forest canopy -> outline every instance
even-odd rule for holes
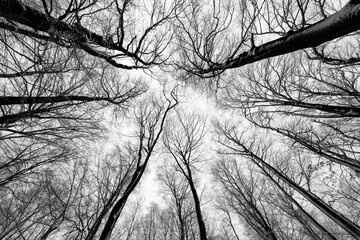
[[[310,239],[360,239],[360,121],[360,66],[360,1],[310,0],[223,0],[0,0],[0,190],[0,239],[120,239],[171,240]],[[147,194],[150,190],[162,200],[151,199]]]

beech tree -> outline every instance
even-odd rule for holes
[[[21,83],[17,84],[17,79],[13,79],[12,86],[16,87],[19,93],[13,93],[12,87],[3,87],[4,94],[1,98],[0,108],[3,114],[0,118],[1,130],[1,151],[3,156],[0,162],[0,168],[1,176],[0,185],[4,185],[34,171],[42,165],[61,160],[61,156],[71,154],[71,150],[76,152],[76,145],[80,144],[79,139],[95,139],[96,135],[101,136],[100,132],[103,128],[100,123],[99,113],[103,110],[108,109],[117,115],[126,109],[129,101],[144,92],[145,88],[140,85],[124,86],[117,84],[110,86],[111,82],[100,83],[98,88],[87,88],[85,84],[80,82],[70,85],[50,82],[46,79],[31,79],[27,78]],[[92,94],[78,93],[78,89],[84,91],[95,90],[99,92]]]
[[[1,22],[0,27],[16,36],[25,36],[35,41],[46,42],[52,42],[65,48],[80,49],[90,55],[102,59],[112,66],[124,69],[147,68],[153,65],[158,65],[163,62],[162,55],[168,44],[171,33],[168,21],[173,18],[177,8],[181,5],[181,1],[174,1],[170,4],[155,0],[151,2],[134,1],[130,0],[120,1],[35,1],[5,0],[0,2],[0,15],[5,21]]]
[[[161,167],[158,175],[158,179],[160,183],[162,183],[164,191],[164,196],[163,197],[168,206],[168,211],[170,216],[173,220],[172,229],[173,239],[185,240],[188,239],[196,239],[197,233],[199,231],[194,231],[193,225],[196,224],[196,219],[194,205],[191,199],[191,192],[190,187],[186,179],[182,175],[182,174],[175,170],[178,168],[172,164],[166,164]]]
[[[224,195],[219,198],[219,208],[223,210],[227,215],[227,220],[230,222],[235,220],[231,218],[230,212],[234,212],[245,221],[249,228],[249,230],[255,231],[257,235],[263,239],[270,239],[274,240],[278,239],[277,234],[278,229],[276,226],[278,223],[269,209],[265,209],[264,205],[261,203],[261,199],[266,193],[265,187],[269,186],[262,183],[256,178],[254,173],[250,172],[249,177],[246,177],[246,174],[242,173],[239,167],[235,162],[227,159],[220,162],[220,160],[214,168],[214,174],[224,187]],[[236,229],[233,229],[233,230],[236,235]],[[226,161],[231,162],[226,165]]]
[[[341,68],[335,68],[322,63],[311,63],[305,58],[300,56],[295,59],[286,57],[268,61],[255,67],[251,67],[241,73],[239,78],[235,78],[228,82],[232,87],[224,91],[222,103],[228,108],[237,109],[243,108],[245,116],[255,125],[272,131],[286,137],[300,147],[308,150],[324,159],[351,168],[354,172],[359,172],[358,152],[357,147],[358,143],[357,126],[357,111],[358,93],[357,86],[358,72],[355,65]],[[284,124],[280,124],[276,121],[281,117],[289,120]]]
[[[173,214],[173,211],[171,205],[161,206],[155,203],[151,203],[150,206],[146,207],[146,210],[138,214],[133,224],[133,227],[130,234],[126,234],[118,235],[120,237],[127,237],[123,239],[137,239],[160,240],[165,240],[178,239],[178,236],[176,232],[176,218]],[[195,225],[189,225],[188,232],[186,232],[187,235],[185,239],[196,239],[197,234],[196,228],[196,217],[192,219],[195,220],[191,223]],[[128,222],[122,222],[121,227],[126,228]]]
[[[160,137],[167,114],[176,104],[168,100],[167,106],[162,106],[157,99],[152,102],[143,104],[135,110],[137,131],[136,139],[131,139],[121,147],[116,147],[113,151],[94,162],[90,159],[84,160],[79,159],[90,157],[85,154],[81,157],[77,154],[68,157],[68,161],[60,161],[59,159],[50,165],[44,165],[39,173],[31,178],[27,177],[20,181],[11,181],[6,188],[1,188],[1,193],[4,198],[4,205],[1,209],[1,218],[4,223],[1,230],[2,239],[11,239],[21,235],[29,239],[45,239],[55,234],[60,234],[65,239],[79,238],[84,239],[91,239],[98,238],[109,239],[116,223],[130,195],[136,187],[145,171],[148,162]],[[74,167],[69,166],[73,163]]]
[[[347,56],[343,54],[339,56],[337,51],[333,53],[322,45],[319,49],[315,48],[320,45],[347,35],[359,30],[358,21],[360,17],[360,2],[355,0],[341,2],[341,6],[337,5],[331,1],[290,1],[284,2],[273,0],[269,1],[189,1],[181,14],[177,15],[176,27],[177,35],[177,50],[179,58],[175,61],[178,68],[184,70],[188,78],[192,75],[203,77],[212,77],[217,76],[226,70],[236,68],[262,60],[304,49],[313,48],[312,58],[320,59],[329,62],[342,64],[355,63],[359,60],[358,56],[351,53]],[[201,8],[206,4],[208,8]]]
[[[349,1],[336,4],[331,1],[289,1],[287,5],[280,6],[277,1],[251,2],[240,2],[242,11],[238,12],[238,5],[214,5],[214,11],[207,16],[216,24],[205,24],[212,21],[193,21],[195,26],[200,26],[196,32],[192,32],[194,28],[189,28],[187,37],[179,38],[179,48],[184,52],[191,48],[198,49],[192,54],[183,54],[178,66],[186,71],[188,75],[194,74],[200,77],[211,77],[216,76],[220,103],[224,108],[246,118],[254,127],[257,132],[263,129],[265,134],[273,136],[273,141],[283,145],[278,147],[283,148],[292,153],[300,151],[307,157],[308,162],[300,171],[304,173],[304,178],[308,178],[306,187],[320,199],[357,224],[358,220],[351,215],[356,209],[349,210],[343,203],[349,201],[355,204],[358,200],[357,180],[359,171],[358,150],[358,64],[359,60],[357,52],[358,37],[354,29],[344,34],[345,27],[341,30],[332,32],[343,21],[351,20],[344,15],[358,8],[358,1]],[[264,159],[277,171],[284,174],[284,169],[277,165],[278,159],[266,150],[260,150],[261,142],[259,137],[252,143],[253,138],[245,134],[241,139],[242,147],[247,154],[239,154],[251,159]],[[332,226],[323,223],[317,226],[328,238],[339,237]],[[278,175],[268,168],[256,164],[255,160],[254,164],[260,167],[266,176],[275,184],[278,180]],[[221,134],[225,136],[240,136],[243,130],[229,128]],[[238,35],[232,35],[236,25],[234,19],[240,19],[242,24]],[[310,178],[310,173],[323,174],[323,180]],[[281,190],[284,182],[280,181],[275,189]],[[297,205],[288,195],[285,199]],[[185,24],[187,18],[183,18],[178,21]],[[200,12],[196,15],[206,14],[193,5]],[[344,191],[344,185],[353,191]],[[311,219],[314,215],[310,214],[306,216],[315,224]],[[276,40],[275,34],[283,36]],[[193,41],[185,40],[191,36]],[[351,233],[356,238],[358,233]],[[294,53],[297,49],[304,51]],[[341,198],[348,199],[342,203]],[[224,73],[228,69],[234,70]],[[294,219],[299,217],[293,214]]]
[[[200,197],[196,185],[195,175],[198,164],[206,160],[202,158],[202,151],[201,147],[203,143],[204,139],[203,139],[206,132],[205,125],[205,120],[195,114],[184,116],[178,112],[177,117],[173,122],[169,121],[163,136],[163,141],[166,151],[173,159],[176,163],[176,169],[182,174],[190,188],[195,208],[197,222],[199,229],[199,235],[201,240],[205,240],[208,239],[207,234],[206,227],[201,207]]]
[[[1,235],[2,239],[26,238],[27,239],[45,239],[56,236],[66,239],[77,238],[84,238],[96,218],[104,212],[104,209],[108,208],[107,201],[123,189],[127,181],[132,170],[132,166],[131,159],[126,159],[117,148],[109,153],[96,159],[91,154],[82,156],[74,155],[67,161],[51,163],[42,167],[40,172],[24,179],[11,184],[1,189],[2,198],[1,211],[1,218],[2,222]]]
[[[166,240],[175,239],[172,231],[172,224],[174,224],[174,219],[169,214],[170,212],[165,209],[161,209],[157,204],[151,204],[148,210],[148,213],[143,215],[139,220],[138,225],[137,234],[135,239],[158,240]]]
[[[136,143],[135,148],[132,148],[133,154],[131,157],[135,158],[136,164],[135,169],[128,184],[120,198],[116,200],[109,214],[99,239],[109,239],[117,221],[130,195],[138,185],[145,171],[150,158],[151,157],[164,129],[165,120],[169,113],[178,103],[175,95],[172,92],[171,99],[167,99],[167,105],[160,105],[159,100],[155,99],[151,103],[146,103],[140,108],[139,112],[135,114],[139,130],[137,134],[138,138],[138,142]]]
[[[223,159],[216,163],[213,170],[216,177],[223,187],[224,194],[219,197],[218,209],[226,213],[226,220],[233,226],[236,219],[234,216],[240,216],[240,220],[249,228],[248,236],[256,235],[264,239],[337,239],[334,235],[325,228],[323,223],[312,216],[313,213],[308,213],[297,198],[299,197],[287,186],[278,181],[276,177],[266,170],[261,174],[253,167],[234,157]],[[301,181],[301,173],[297,167],[293,165],[291,167],[297,169],[293,171],[282,169],[289,176],[297,182]],[[237,234],[236,229],[233,228],[233,233]]]
[[[317,208],[317,210],[324,214],[340,226],[350,235],[355,239],[358,239],[359,226],[345,215],[334,208],[315,193],[314,189],[302,186],[288,175],[283,169],[288,169],[289,165],[281,166],[277,165],[276,162],[281,155],[274,154],[274,150],[270,148],[270,144],[262,143],[261,144],[257,138],[249,137],[243,132],[236,131],[237,128],[230,125],[226,125],[223,127],[219,127],[222,136],[221,144],[228,150],[224,150],[224,153],[234,154],[247,158],[267,175],[270,173],[280,180],[284,184],[294,190],[311,204]],[[284,164],[285,160],[280,160],[279,163]],[[335,233],[331,234],[335,236]],[[349,239],[349,236],[345,237]]]
[[[172,99],[166,99],[167,102],[163,105],[161,105],[161,100],[155,98],[150,102],[147,100],[141,103],[139,108],[135,110],[136,127],[138,128],[135,141],[130,141],[127,145],[124,155],[131,163],[131,168],[124,176],[124,177],[113,192],[109,193],[103,208],[96,218],[93,224],[89,229],[85,239],[94,239],[95,237],[99,237],[99,239],[110,239],[120,216],[130,196],[138,185],[145,171],[150,159],[159,140],[164,127],[165,121],[169,113],[177,104],[176,96],[172,94]],[[106,193],[108,188],[104,191],[103,187],[98,189]]]
[[[63,161],[60,156],[72,154],[81,148],[82,141],[99,137],[103,128],[101,115],[108,112],[116,116],[124,113],[132,100],[146,91],[146,85],[138,81],[118,77],[112,68],[98,61],[94,61],[74,50],[69,50],[47,42],[33,41],[27,37],[21,38],[10,33],[3,31],[0,35],[2,40],[1,49],[1,84],[0,109],[2,114],[0,118],[1,144],[0,150],[2,155],[0,162],[0,170],[1,174],[0,185],[6,184],[36,170],[40,166],[56,161]]]
[[[53,186],[54,175],[44,176],[45,169],[78,161],[79,155],[91,141],[104,136],[103,115],[118,117],[126,112],[132,100],[148,90],[143,82],[130,79],[124,73],[121,78],[109,65],[124,69],[145,68],[162,63],[161,55],[166,46],[170,32],[166,28],[166,21],[170,19],[177,4],[166,6],[157,1],[143,3],[145,8],[133,8],[133,1],[114,2],[82,1],[61,2],[49,1],[2,1],[0,5],[1,27],[1,72],[0,77],[4,80],[1,85],[1,153],[1,193],[5,200],[1,218],[4,222],[1,234],[2,238],[17,238],[16,236],[45,239],[59,231],[63,232],[62,238],[77,238],[92,239],[100,234],[101,228],[105,223],[102,239],[108,239],[119,215],[127,199],[136,186],[145,170],[145,166],[162,131],[162,126],[167,113],[174,105],[169,101],[169,107],[164,109],[154,101],[152,106],[146,106],[136,115],[139,126],[139,142],[128,147],[128,152],[120,151],[121,161],[120,165],[131,160],[138,165],[134,167],[129,164],[126,174],[112,164],[96,168],[97,173],[92,173],[84,167],[83,172],[75,168],[73,178],[64,176],[58,171],[64,186],[69,186],[70,194],[65,194],[66,190],[56,190],[60,185]],[[148,26],[140,24],[136,27],[132,22],[137,19],[131,14],[131,10],[144,11],[141,15]],[[54,212],[52,202],[56,198],[59,202],[59,214]],[[48,199],[38,194],[45,187]],[[114,170],[119,178],[110,179]],[[85,181],[93,181],[99,184],[87,185]],[[133,177],[125,190],[129,175]],[[158,31],[154,34],[154,30],[161,27],[164,32]],[[18,214],[20,218],[12,218],[12,214]],[[107,175],[102,175],[102,171],[109,171]],[[28,211],[19,214],[25,207]],[[117,15],[117,20],[113,19],[115,11]],[[138,32],[144,34],[138,38]],[[85,28],[90,26],[94,31]],[[104,223],[107,216],[110,220]],[[45,204],[37,205],[39,201]]]

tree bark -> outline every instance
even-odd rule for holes
[[[33,32],[22,29],[10,24],[0,24],[0,28],[6,29],[39,39],[43,39],[59,43],[58,39],[64,39],[75,44],[73,46],[82,49],[93,56],[102,58],[115,67],[126,69],[140,68],[137,66],[130,66],[119,63],[114,60],[113,57],[99,51],[92,47],[89,43],[102,47],[109,50],[116,50],[144,65],[150,65],[139,57],[138,53],[129,51],[120,44],[116,43],[110,38],[105,37],[89,30],[79,24],[72,25],[37,10],[24,4],[18,0],[0,0],[0,16],[10,21],[12,21],[34,29]],[[47,35],[36,34],[39,31],[46,33]]]
[[[56,96],[50,97],[52,96],[46,97],[27,97],[5,96],[0,96],[0,106],[7,105],[29,104],[34,104],[55,103],[66,102],[75,101],[86,102],[95,101],[109,101],[113,100],[111,98],[103,97],[99,97],[77,96]]]
[[[342,9],[330,16],[320,21],[295,32],[290,32],[285,36],[261,45],[259,46],[254,46],[250,51],[243,52],[233,59],[230,59],[224,63],[214,64],[208,68],[204,69],[194,70],[194,73],[201,75],[212,74],[217,71],[222,71],[228,69],[236,68],[265,59],[289,53],[306,48],[315,47],[321,44],[345,35],[351,33],[360,29],[360,0],[350,0]]]
[[[100,35],[90,31],[82,27],[76,26],[71,25],[57,19],[37,10],[26,5],[22,3],[18,0],[0,0],[0,16],[12,21],[16,22],[31,28],[37,31],[45,32],[51,35],[67,39],[76,42],[86,42],[90,40],[95,43],[99,45],[104,47],[108,46],[108,41]]]
[[[187,164],[186,168],[187,167],[188,174],[187,179],[189,183],[190,189],[192,193],[194,201],[195,209],[198,223],[200,235],[200,240],[207,240],[207,236],[206,229],[202,214],[201,209],[200,201],[192,178],[191,170],[189,166]]]
[[[148,157],[146,161],[146,162],[137,169],[134,174],[132,178],[123,195],[116,203],[112,209],[107,220],[103,229],[100,237],[99,240],[109,240],[111,236],[111,234],[120,215],[130,195],[136,187],[140,180],[145,170],[146,165],[148,161]]]

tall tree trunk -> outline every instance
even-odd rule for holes
[[[64,38],[68,40],[80,43],[90,41],[100,46],[104,47],[108,47],[109,44],[107,40],[101,36],[82,27],[70,25],[62,21],[48,15],[24,4],[18,0],[0,0],[0,16],[12,21],[16,22],[31,28],[37,31],[42,31],[54,36]]]
[[[122,197],[118,200],[111,211],[103,229],[100,237],[99,240],[109,240],[111,236],[111,234],[118,219],[128,199],[128,198],[135,188],[140,180],[144,172],[145,168],[147,162],[146,162],[137,169],[132,178]]]
[[[199,228],[200,236],[200,240],[207,240],[206,226],[205,225],[202,214],[201,210],[201,206],[199,198],[194,184],[192,176],[190,167],[187,164],[186,168],[187,167],[188,174],[187,179],[190,186],[190,189],[192,193],[194,201],[196,214]]]
[[[224,63],[214,64],[208,68],[197,71],[195,69],[194,73],[201,75],[206,74],[211,74],[215,71],[222,71],[226,69],[236,68],[265,59],[289,53],[306,48],[315,47],[321,44],[353,32],[360,29],[360,0],[350,0],[344,7],[332,15],[320,21],[295,32],[290,32],[285,36],[261,45],[255,46],[250,51],[243,52],[233,59],[230,59]]]
[[[301,187],[285,175],[281,173],[276,169],[267,163],[261,158],[256,155],[249,150],[246,146],[239,142],[232,140],[235,144],[240,146],[243,150],[243,154],[249,156],[252,161],[258,166],[262,169],[266,168],[272,172],[283,181],[286,183],[308,200],[322,212],[340,226],[347,232],[351,235],[356,239],[360,240],[360,227],[338,212],[325,203],[313,193],[307,191]]]
[[[31,104],[44,103],[57,103],[64,102],[77,101],[81,102],[100,101],[111,101],[111,98],[101,97],[76,96],[57,96],[39,97],[33,96],[35,97],[25,97],[19,96],[21,97],[13,96],[0,96],[0,106],[7,105]]]
[[[315,219],[288,193],[268,172],[263,169],[263,171],[267,177],[271,179],[276,185],[295,206],[299,209],[314,226],[320,230],[323,234],[324,235],[328,237],[328,239],[335,240],[337,240],[338,239],[325,228]]]

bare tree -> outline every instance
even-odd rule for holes
[[[174,239],[175,236],[173,230],[176,219],[172,215],[172,211],[166,206],[160,207],[157,203],[152,203],[148,206],[143,214],[139,215],[135,222],[134,227],[135,225],[131,238],[126,239],[136,239],[157,240],[169,240]],[[124,221],[124,225],[126,224]]]
[[[81,49],[91,55],[102,59],[113,66],[124,69],[145,68],[162,63],[161,56],[169,42],[171,33],[168,21],[174,17],[175,10],[179,7],[182,1],[175,1],[169,4],[158,0],[147,2],[127,0],[123,1],[98,1],[94,0],[88,1],[36,1],[24,2],[19,0],[13,1],[4,0],[0,2],[0,16],[5,19],[0,23],[0,28],[10,32],[16,36],[25,36],[36,41],[52,42],[60,46],[67,48]]]
[[[255,1],[233,1],[189,1],[181,14],[177,16],[176,28],[178,32],[177,39],[177,48],[179,59],[176,66],[190,74],[194,74],[203,77],[213,77],[229,69],[236,68],[265,59],[293,52],[301,49],[314,48],[320,45],[359,30],[358,22],[360,10],[359,2],[352,0],[341,6],[337,5],[330,1]],[[343,60],[344,56],[332,56],[322,46],[319,50],[314,49],[313,59],[320,59],[330,62],[345,63],[357,62],[359,57],[349,57],[348,60]],[[207,5],[206,9],[201,7]],[[273,36],[280,36],[279,39]]]
[[[169,210],[173,214],[171,215],[175,220],[176,224],[173,227],[174,234],[178,240],[187,240],[192,239],[191,233],[190,235],[191,229],[190,225],[194,224],[195,210],[191,200],[191,192],[190,187],[186,179],[178,170],[177,172],[177,166],[169,164],[160,167],[160,172],[158,175],[158,179],[164,186],[164,200],[167,200]]]
[[[120,195],[130,178],[135,163],[116,147],[114,150],[95,160],[93,156],[82,154],[81,158],[78,154],[67,156],[70,160],[61,162],[57,161],[45,166],[41,167],[36,175],[34,173],[29,177],[24,178],[20,181],[12,182],[1,189],[1,193],[4,198],[0,215],[3,222],[1,232],[2,239],[9,239],[18,238],[21,236],[27,239],[46,239],[57,234],[61,234],[64,239],[70,239],[74,237],[84,239],[92,226],[96,224],[96,220],[106,213],[113,203],[116,196]]]
[[[196,186],[194,171],[197,171],[197,165],[206,159],[202,159],[202,150],[201,148],[206,131],[205,124],[205,120],[195,114],[184,116],[178,112],[176,120],[172,122],[168,122],[163,138],[163,142],[167,153],[175,160],[178,169],[185,178],[189,186],[194,202],[200,235],[200,240],[207,240],[207,235],[206,228],[202,213],[200,200]]]
[[[1,175],[0,182],[0,186],[4,185],[34,171],[39,167],[50,162],[61,161],[61,157],[65,154],[71,154],[71,150],[76,152],[76,145],[80,144],[80,139],[95,139],[96,136],[101,136],[100,132],[103,128],[100,123],[101,118],[98,114],[102,111],[109,110],[115,114],[119,114],[126,109],[129,101],[145,91],[145,88],[140,84],[132,86],[122,86],[118,84],[111,86],[111,82],[105,84],[103,88],[99,88],[98,96],[96,93],[92,96],[82,95],[77,93],[77,89],[87,89],[80,82],[79,85],[71,85],[67,88],[60,87],[44,80],[33,83],[15,85],[22,93],[11,95],[5,95],[1,97],[1,104],[0,108],[3,114],[0,118],[1,143],[0,148],[2,155],[0,162],[0,169]],[[58,93],[53,94],[53,91]]]
[[[46,239],[59,236],[68,239],[109,239],[113,238],[180,239],[239,238],[231,214],[236,213],[256,236],[268,239],[359,239],[360,185],[359,142],[359,53],[360,41],[356,33],[360,28],[360,0],[339,1],[281,0],[264,1],[152,0],[70,0],[47,1],[0,0],[0,152],[0,239]],[[142,81],[130,78],[126,70],[153,68],[162,69],[172,65],[184,79],[215,78],[222,107],[246,118],[257,132],[264,132],[263,136],[250,136],[236,126],[215,125],[220,136],[219,144],[227,161],[219,161],[213,171],[223,190],[220,209],[228,221],[222,228],[233,232],[223,236],[212,233],[212,219],[206,219],[201,204],[197,175],[207,158],[204,148],[206,130],[205,120],[195,114],[189,115],[180,112],[171,120],[166,120],[178,102],[173,92],[164,103],[160,98],[144,97],[143,101],[133,101],[148,90]],[[159,178],[168,194],[166,207],[151,206],[147,214],[121,217],[125,206],[139,184],[162,136],[165,156],[174,160],[173,165],[162,168]],[[88,154],[90,144],[106,136],[106,123],[130,113],[129,109],[134,109],[136,135],[97,158]],[[237,161],[247,159],[255,168],[244,169]],[[274,144],[267,144],[267,137],[271,138]],[[129,226],[123,227],[124,221],[129,221]]]
[[[61,227],[65,238],[81,238],[92,239],[99,234],[106,218],[111,216],[105,225],[102,238],[108,239],[119,215],[129,196],[139,181],[161,133],[166,115],[176,104],[169,101],[167,107],[160,106],[155,100],[136,113],[139,131],[137,143],[132,142],[122,150],[113,155],[111,161],[107,159],[97,166],[84,167],[83,172],[74,168],[74,178],[64,177],[64,185],[75,191],[74,195],[61,194],[41,173],[50,166],[69,164],[78,159],[80,153],[89,142],[104,134],[103,114],[117,117],[127,109],[131,100],[148,90],[141,81],[121,80],[118,73],[107,65],[126,69],[145,68],[162,63],[162,54],[166,47],[171,35],[167,21],[173,17],[174,11],[180,2],[169,5],[158,1],[134,4],[134,1],[58,1],[1,1],[0,14],[2,20],[0,25],[1,57],[0,63],[2,67],[0,77],[4,80],[1,86],[0,108],[2,113],[0,118],[1,136],[0,184],[2,193],[10,199],[18,199],[17,195],[23,195],[23,188],[34,189],[34,198],[20,200],[19,208],[10,204],[4,211],[14,211],[28,205],[30,209],[46,209],[43,205],[36,206],[36,202],[43,201],[37,195],[39,187],[44,185],[48,188],[46,192],[52,198],[59,198],[60,203],[69,202],[60,208],[61,214],[53,214],[53,209],[43,215],[33,210],[33,217],[27,217],[25,210],[18,220],[9,220],[9,214],[4,215],[4,222],[9,222],[2,233],[4,238],[10,234],[25,234],[23,236],[45,239],[56,232]],[[133,24],[139,20],[132,12],[138,12],[145,24]],[[39,224],[38,216],[47,218],[43,225]],[[38,227],[37,235],[30,235],[30,230]],[[46,202],[49,209],[53,208],[49,197]],[[121,163],[117,165],[113,162],[113,158],[119,158]],[[57,215],[52,220],[46,214],[50,216]]]
[[[358,232],[360,228],[358,225],[336,210],[326,203],[310,190],[307,190],[301,186],[285,174],[282,170],[277,167],[276,168],[268,163],[268,158],[270,157],[276,158],[276,155],[272,155],[268,146],[261,144],[256,140],[252,139],[245,140],[244,133],[239,135],[236,131],[234,127],[226,126],[223,128],[219,127],[221,132],[224,136],[224,139],[222,143],[227,148],[234,154],[244,156],[265,172],[268,171],[278,178],[284,183],[290,187],[316,207],[320,211],[340,226],[350,235],[357,239],[359,235]]]
[[[299,159],[309,159],[297,171],[298,176],[303,173],[304,180],[308,178],[306,187],[310,191],[315,191],[316,195],[350,219],[358,224],[358,219],[351,214],[357,209],[348,210],[340,199],[347,199],[353,206],[358,200],[358,190],[357,177],[359,170],[358,151],[358,116],[357,112],[358,100],[358,69],[354,63],[335,67],[321,61],[311,61],[303,54],[295,54],[291,56],[286,56],[268,60],[238,71],[238,75],[226,82],[228,87],[221,90],[221,102],[224,107],[243,114],[258,130],[263,128],[267,135],[273,136],[275,141],[283,145],[288,152],[301,152]],[[322,179],[313,179],[309,176],[313,173],[322,173]],[[272,166],[279,170],[284,171],[278,165],[274,165],[276,159],[271,159]],[[348,187],[349,192],[339,185]]]
[[[123,114],[132,100],[146,91],[146,86],[139,81],[128,80],[129,77],[119,78],[114,70],[99,61],[93,61],[80,52],[73,49],[64,48],[50,42],[34,41],[27,37],[21,38],[3,30],[0,35],[1,60],[0,109],[1,113],[0,120],[1,142],[0,151],[2,156],[0,160],[0,185],[6,184],[28,174],[35,171],[39,167],[55,161],[62,161],[61,156],[77,150],[82,141],[99,137],[104,128],[101,123],[103,119],[101,115],[105,112],[109,112],[116,116]]]
[[[80,196],[71,210],[73,213],[73,217],[67,225],[68,231],[67,237],[70,238],[75,235],[79,238],[84,239],[92,239],[99,232],[99,228],[118,198],[124,193],[125,189],[131,178],[135,168],[135,159],[131,157],[131,150],[125,142],[123,146],[118,146],[116,147],[104,156],[98,159],[88,167],[88,172],[86,176],[86,181],[83,185]]]
[[[250,67],[242,72],[240,77],[228,82],[230,87],[223,91],[223,103],[227,108],[238,109],[242,108],[244,113],[249,120],[260,127],[270,129],[288,138],[299,145],[330,161],[349,167],[355,171],[359,171],[359,164],[357,160],[358,150],[358,132],[353,130],[357,123],[357,117],[358,93],[357,89],[358,73],[356,66],[349,66],[341,68],[336,68],[320,63],[310,63],[300,55],[299,58],[279,58],[275,60],[270,60],[258,66]],[[286,124],[277,124],[278,117],[289,119]]]
[[[95,162],[91,159],[79,161],[80,155],[63,156],[72,160],[61,163],[58,158],[52,165],[52,171],[47,165],[39,169],[39,173],[31,178],[27,177],[20,181],[12,181],[5,187],[0,190],[6,203],[1,210],[1,217],[4,223],[1,232],[2,239],[11,239],[21,235],[29,239],[44,239],[60,231],[64,239],[80,238],[85,239],[92,239],[102,233],[104,238],[109,238],[117,220],[128,198],[138,183],[145,170],[147,164],[162,131],[164,122],[168,112],[177,104],[168,100],[168,106],[164,107],[155,99],[151,103],[142,105],[138,111],[136,119],[138,128],[138,134],[136,138],[131,140],[122,147],[118,147],[104,156],[99,157]],[[75,164],[73,168],[68,169],[71,163]],[[44,169],[48,169],[45,173],[41,173]],[[38,175],[38,179],[31,179]],[[82,158],[89,157],[83,154]],[[110,231],[105,228],[110,226]],[[29,193],[24,195],[24,191]],[[60,183],[56,182],[57,178]],[[11,216],[19,216],[14,218]]]
[[[141,106],[139,112],[135,113],[138,129],[137,135],[138,141],[131,147],[130,156],[135,162],[135,168],[130,180],[121,196],[116,201],[109,214],[101,233],[100,239],[104,240],[109,239],[116,223],[130,195],[138,185],[146,169],[147,165],[164,128],[165,119],[169,113],[177,104],[177,98],[172,94],[173,102],[169,99],[167,99],[167,106],[160,105],[159,100],[155,99],[147,104],[145,103]]]
[[[337,239],[330,231],[325,228],[321,222],[314,217],[314,213],[307,210],[300,204],[294,191],[290,188],[279,181],[269,171],[264,171],[260,174],[245,162],[241,163],[234,158],[228,158],[220,160],[214,167],[213,170],[216,177],[223,187],[224,194],[219,198],[218,208],[226,214],[227,221],[233,226],[232,212],[240,216],[246,221],[248,225],[261,235],[265,239],[269,238],[286,239]],[[280,169],[300,185],[306,185],[313,180],[313,177],[304,181],[306,173],[302,173],[300,169],[294,165],[290,165],[290,170],[288,162],[285,159],[280,162],[288,167]]]
[[[218,162],[213,168],[214,174],[223,187],[222,192],[225,193],[221,195],[219,201],[218,208],[227,214],[227,220],[231,223],[232,221],[230,213],[234,212],[244,220],[247,226],[261,238],[274,240],[281,239],[277,236],[278,227],[277,229],[276,219],[264,205],[261,200],[267,192],[266,190],[269,186],[262,183],[259,178],[255,176],[254,172],[250,171],[248,174],[244,174],[234,160],[230,159],[224,159]],[[235,229],[232,230],[236,233]]]

